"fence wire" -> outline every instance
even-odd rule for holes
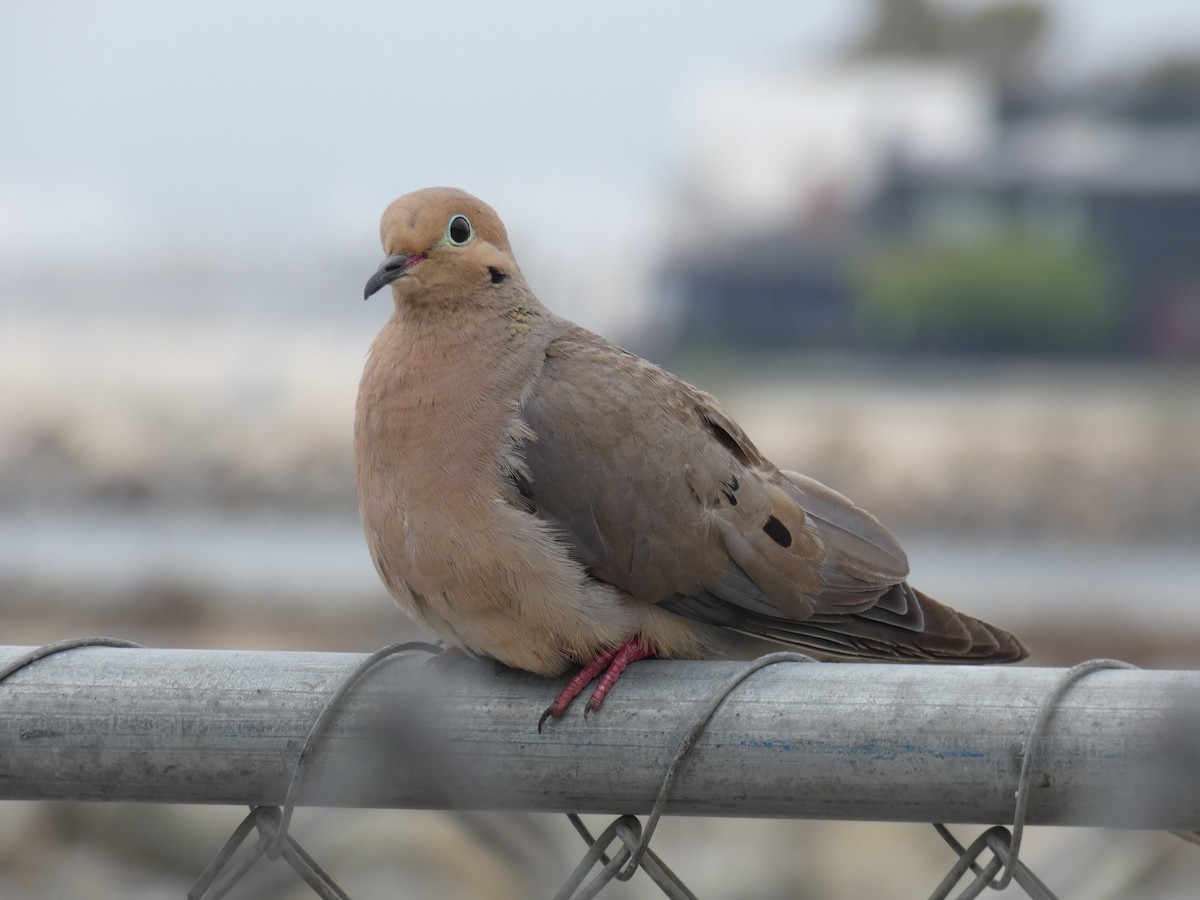
[[[444,652],[438,644],[407,642],[387,646],[366,657],[341,683],[322,708],[294,762],[283,807],[257,805],[244,817],[187,894],[188,900],[221,900],[264,858],[285,861],[321,900],[350,900],[349,896],[288,831],[306,770],[329,723],[364,676],[382,660],[401,653],[418,651],[434,654]],[[627,881],[640,870],[652,880],[669,900],[697,900],[696,896],[649,846],[680,768],[717,710],[739,685],[760,669],[779,663],[814,662],[810,657],[794,652],[777,652],[750,661],[714,693],[709,702],[683,731],[645,824],[634,815],[619,816],[595,839],[576,813],[567,816],[588,848],[553,900],[591,900],[613,881]],[[969,873],[974,876],[953,899],[972,900],[986,889],[1003,890],[1015,881],[1032,900],[1057,900],[1055,893],[1019,859],[1030,792],[1036,770],[1039,745],[1063,696],[1083,677],[1100,669],[1137,668],[1119,660],[1099,659],[1083,662],[1065,671],[1040,702],[1023,745],[1021,767],[1015,791],[1014,818],[1011,828],[993,825],[964,847],[941,822],[932,826],[956,854],[956,860],[930,896],[930,900],[946,900]],[[141,644],[110,637],[83,637],[44,645],[0,668],[0,680],[48,656],[84,647],[141,648]],[[1172,832],[1186,841],[1200,844],[1200,832]],[[247,848],[247,839],[256,831],[259,839]],[[979,862],[985,852],[992,855],[986,863]],[[598,865],[601,870],[588,880]]]

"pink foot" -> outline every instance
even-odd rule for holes
[[[586,711],[594,711],[599,709],[606,695],[629,663],[655,656],[653,649],[635,636],[619,647],[600,653],[571,679],[555,700],[543,713],[538,722],[539,734],[548,718],[561,718],[571,702],[603,671],[603,676],[589,699]]]
[[[634,662],[655,656],[654,650],[648,645],[642,643],[639,638],[634,637],[619,648],[589,700],[588,707],[589,711],[597,711],[602,704],[607,694],[628,665]]]

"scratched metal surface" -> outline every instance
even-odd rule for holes
[[[755,673],[722,705],[684,763],[667,808],[670,814],[999,823],[1010,819],[1022,747],[1040,699],[1051,689],[1062,670],[1027,668],[780,664]],[[683,731],[740,663],[650,661],[635,665],[622,677],[600,713],[585,718],[577,706],[539,735],[536,720],[559,683],[468,661],[438,669],[421,657],[386,660],[360,683],[316,747],[302,796],[307,804],[629,813],[648,811]],[[282,803],[294,760],[325,700],[362,657],[350,654],[85,648],[44,659],[0,683],[0,798],[230,803]],[[1043,741],[1027,820],[1032,824],[1094,824],[1182,829],[1200,827],[1200,671],[1099,671],[1075,684],[1063,699]],[[0,648],[1,666],[27,648]]]

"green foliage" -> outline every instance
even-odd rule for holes
[[[864,339],[877,346],[912,349],[1013,352],[1088,352],[1115,347],[1120,317],[1113,272],[1096,251],[1078,243],[1048,236],[1001,235],[964,242],[937,243],[891,242],[864,251],[856,261],[854,274],[859,292],[857,322]]]

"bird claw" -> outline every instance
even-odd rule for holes
[[[635,636],[619,647],[600,654],[573,676],[555,700],[542,714],[538,722],[539,734],[548,718],[560,718],[574,699],[597,677],[601,678],[600,683],[592,693],[584,710],[584,720],[588,719],[591,713],[599,710],[608,692],[627,666],[632,662],[654,656],[654,651]]]

